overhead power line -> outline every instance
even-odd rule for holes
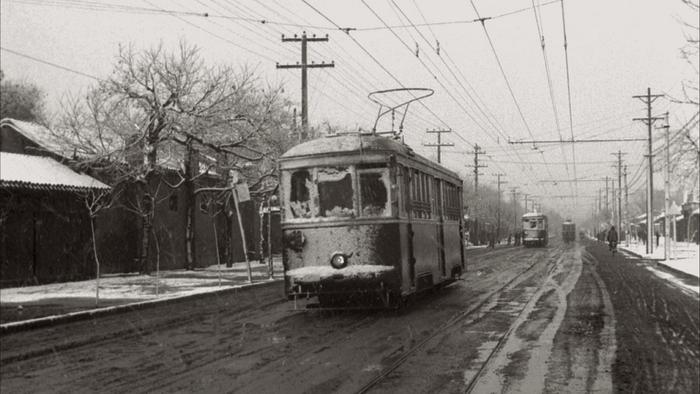
[[[0,50],[5,51],[24,58],[56,68],[79,75],[98,81],[102,81],[103,80],[93,75],[64,66],[48,61],[31,56],[11,49],[0,46]]]

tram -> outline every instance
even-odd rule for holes
[[[547,216],[542,213],[534,212],[530,212],[522,215],[523,245],[527,247],[534,246],[546,246],[548,243],[548,221]]]
[[[567,243],[574,242],[576,239],[576,228],[575,223],[574,223],[570,220],[566,220],[562,225],[562,240]]]
[[[290,148],[279,160],[285,290],[289,299],[317,297],[321,307],[374,303],[386,307],[398,306],[413,294],[444,285],[460,277],[465,268],[463,240],[462,182],[457,174],[417,154],[399,139],[375,134],[352,133],[322,137]]]

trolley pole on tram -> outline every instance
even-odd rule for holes
[[[448,133],[453,131],[451,130],[426,130],[426,133],[431,134],[437,134],[437,144],[428,143],[424,143],[423,146],[433,147],[437,147],[437,161],[440,165],[441,161],[441,148],[444,146],[454,146],[454,143],[441,143],[441,133]]]
[[[308,137],[308,86],[307,68],[321,68],[334,67],[334,62],[328,63],[323,62],[319,64],[313,62],[310,64],[307,63],[307,42],[328,42],[328,34],[324,37],[316,37],[315,34],[310,37],[307,36],[305,30],[299,38],[295,33],[294,37],[287,38],[282,34],[282,42],[301,42],[301,63],[291,64],[276,64],[276,68],[281,69],[286,69],[297,68],[301,69],[301,92],[302,96],[301,101],[302,106],[301,113],[301,122],[302,124],[301,139]]]
[[[653,117],[651,113],[652,111],[652,103],[658,98],[664,96],[660,94],[652,95],[649,87],[647,91],[646,95],[638,95],[633,97],[641,100],[647,107],[647,116],[643,118],[633,118],[633,120],[641,121],[647,125],[648,129],[648,152],[646,156],[648,156],[647,190],[647,210],[646,214],[647,234],[646,250],[647,254],[653,253],[653,237],[654,233],[653,222],[653,165],[652,142],[652,126],[655,121],[663,118],[659,117]]]

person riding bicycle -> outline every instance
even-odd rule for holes
[[[617,248],[616,247],[618,240],[618,235],[616,231],[614,225],[613,227],[612,225],[607,234],[607,242],[608,240],[610,250],[613,251]]]

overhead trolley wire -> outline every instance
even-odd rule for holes
[[[499,135],[505,139],[507,139],[506,134],[502,131],[503,127],[499,127],[494,124],[479,103],[480,100],[488,112],[488,108],[478,95],[465,76],[461,72],[454,62],[452,61],[453,67],[457,69],[462,78],[471,88],[479,101],[475,100],[468,90],[449,65],[442,56],[438,55],[439,58],[458,84],[481,113],[487,121]],[[431,50],[431,54],[437,53],[437,51],[425,36],[417,27],[418,25],[412,21],[400,7],[396,4],[394,0],[390,0],[394,5],[414,28]],[[414,6],[425,22],[425,16],[414,0]],[[436,42],[439,42],[438,38],[432,28],[428,25],[429,30]],[[494,139],[492,135],[486,131],[483,127],[479,125],[486,135],[492,139]],[[444,47],[440,48],[447,57],[448,55]],[[523,173],[526,177],[530,176],[528,172],[523,171]],[[491,117],[495,118],[491,112]],[[520,157],[517,158],[522,160]],[[511,147],[511,149],[516,150]]]
[[[567,85],[568,109],[569,116],[570,134],[571,139],[575,140],[573,127],[572,106],[571,93],[570,72],[568,50],[568,43],[566,31],[564,0],[561,0],[561,7],[562,23],[564,44],[563,42],[565,58],[566,77]],[[573,165],[574,177],[576,177],[576,153],[575,144],[571,144]],[[579,184],[575,183],[576,195]]]
[[[381,67],[384,72],[385,72],[396,82],[403,88],[407,87],[390,71],[368,50],[358,41],[351,35],[347,34],[363,51],[368,56],[376,63]],[[302,0],[306,5],[322,17],[340,29],[340,26],[331,19],[317,8],[312,5],[306,0]],[[446,127],[449,128],[449,125],[437,115],[434,111],[429,108],[420,100],[417,102],[427,110]]]
[[[486,19],[481,17],[475,5],[473,0],[469,0],[477,16],[480,20],[483,30],[486,36],[488,42],[493,53],[497,63],[500,71],[506,83],[508,89],[518,112],[523,123],[526,129],[533,140],[535,139],[533,134],[525,118],[519,103],[515,95],[502,65],[501,61],[499,57],[487,28],[485,24]],[[547,166],[547,168],[551,178],[551,172]],[[542,157],[543,161],[547,161]]]

